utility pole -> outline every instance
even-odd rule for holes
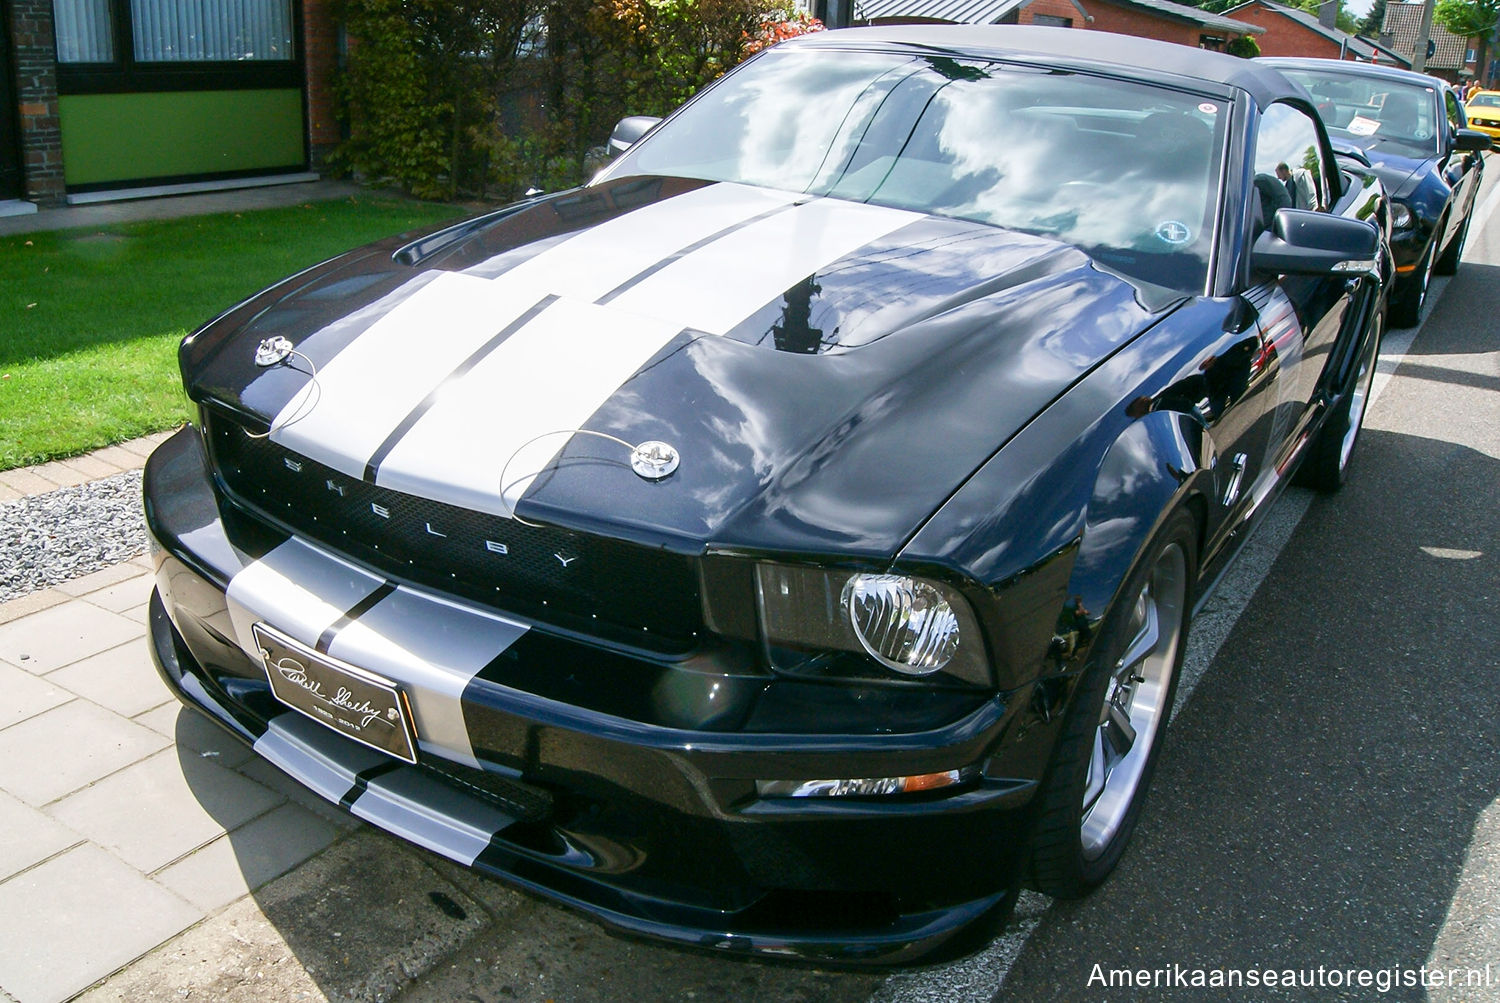
[[[1424,0],[1422,18],[1413,56],[1412,71],[1419,73],[1424,73],[1427,58],[1435,5],[1435,0]]]

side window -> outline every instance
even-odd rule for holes
[[[1307,113],[1289,104],[1279,103],[1267,107],[1261,117],[1256,138],[1254,165],[1254,184],[1260,198],[1263,227],[1269,227],[1277,209],[1287,207],[1322,211],[1328,208],[1329,202],[1325,188],[1325,168],[1314,122]]]
[[[1452,91],[1444,91],[1446,111],[1451,131],[1466,127],[1464,115],[1457,99]]]

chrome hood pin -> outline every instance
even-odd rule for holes
[[[677,449],[662,441],[650,440],[633,447],[630,458],[632,468],[638,476],[648,480],[660,480],[668,476],[678,468],[680,459]]]

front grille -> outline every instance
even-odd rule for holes
[[[395,578],[466,598],[480,604],[656,650],[681,651],[693,646],[701,627],[701,608],[694,561],[688,556],[550,527],[537,527],[383,488],[348,476],[265,439],[251,438],[240,425],[219,413],[204,413],[212,459],[223,484],[237,500],[306,537]]]

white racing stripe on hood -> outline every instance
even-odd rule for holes
[[[507,517],[532,480],[568,443],[565,433],[531,442],[537,435],[580,428],[630,377],[686,327],[722,335],[803,278],[871,242],[923,217],[917,213],[828,199],[795,204],[800,195],[718,183],[625,214],[565,240],[493,279],[446,271],[391,311],[325,365],[316,380],[290,401],[273,423],[274,441],[357,478],[373,477],[383,487]],[[501,470],[506,471],[506,499],[499,498]]]
[[[546,293],[591,302],[674,254],[714,235],[802,198],[797,194],[720,182],[647,205],[575,234],[497,277],[495,281],[510,281],[534,291],[534,299]]]
[[[262,620],[307,646],[314,647],[323,631],[383,584],[383,580],[294,537],[234,574],[227,589],[228,605],[236,639],[242,649],[258,664],[261,658],[250,626]]]
[[[317,379],[292,398],[273,422],[273,441],[351,476],[362,479],[366,462],[392,429],[477,348],[532,306],[538,298],[536,290],[445,271],[390,311],[321,368]]]
[[[394,680],[407,692],[414,720],[420,748],[477,767],[462,707],[462,694],[475,675],[528,631],[526,625],[400,587],[338,633],[329,648],[329,655]]]
[[[722,335],[798,282],[865,245],[925,217],[919,213],[824,198],[762,220],[728,235],[670,264],[611,301],[613,307],[667,320],[674,325]]]
[[[497,515],[508,515],[533,478],[567,443],[568,435],[551,435],[530,442],[545,433],[578,428],[680,330],[670,323],[632,316],[590,304],[559,299],[445,390],[440,399],[396,446],[381,464],[375,481],[381,486]],[[502,468],[507,481],[505,502],[500,497]],[[629,460],[625,449],[606,445],[618,449],[621,462]]]
[[[364,477],[366,462],[404,418],[473,353],[548,294],[594,300],[676,252],[725,229],[792,202],[797,195],[717,183],[628,213],[570,237],[492,280],[454,272],[442,272],[398,304],[323,366],[316,384],[309,384],[289,401],[272,422],[274,441],[356,478]]]

